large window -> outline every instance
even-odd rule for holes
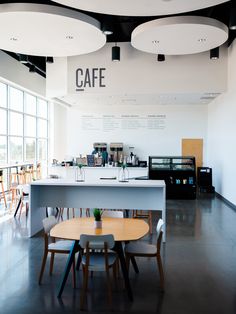
[[[0,164],[20,162],[40,162],[46,166],[48,159],[48,125],[49,121],[48,112],[48,102],[27,92],[0,82]]]

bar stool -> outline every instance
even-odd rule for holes
[[[34,172],[33,163],[32,165],[28,165],[25,170],[25,179],[26,183],[31,183],[33,180],[34,176]]]
[[[0,201],[2,197],[4,200],[5,206],[7,209],[7,205],[6,198],[4,189],[3,180],[3,170],[0,170],[0,178],[1,190]]]
[[[10,174],[10,179],[9,184],[10,182],[10,188],[9,188],[11,195],[11,208],[13,204],[13,203],[17,201],[17,194],[19,191],[18,186],[20,185],[24,185],[26,184],[25,167],[23,166],[21,166],[19,173],[18,170],[15,172]]]
[[[142,210],[133,210],[133,218],[146,219],[148,220],[149,228],[149,233],[152,234],[152,211],[150,210],[146,211]]]
[[[38,180],[41,179],[42,175],[41,177],[41,163],[37,163],[36,168],[37,169],[33,169],[33,178],[34,180]]]

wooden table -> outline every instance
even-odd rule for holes
[[[68,257],[67,263],[61,283],[59,288],[58,297],[61,297],[75,254],[78,250],[79,246],[79,242],[81,234],[96,235],[100,235],[113,234],[115,241],[115,245],[114,249],[117,253],[119,257],[122,271],[128,296],[133,301],[133,296],[126,265],[125,260],[122,244],[122,242],[128,241],[137,240],[141,238],[148,233],[149,229],[148,225],[145,221],[137,219],[127,218],[112,218],[104,217],[102,220],[102,225],[103,224],[101,229],[96,229],[94,226],[94,218],[76,218],[62,222],[53,227],[50,233],[52,237],[74,240],[74,244],[72,245],[70,253]]]
[[[43,228],[42,221],[45,217],[45,207],[78,208],[98,208],[117,209],[158,210],[162,212],[162,218],[165,224],[166,212],[165,181],[160,180],[131,180],[127,182],[120,182],[116,180],[96,180],[81,182],[76,182],[72,180],[58,179],[48,179],[46,180],[40,180],[32,182],[30,186],[30,199],[29,222],[29,236],[33,236]],[[165,226],[163,229],[163,241],[165,241]]]

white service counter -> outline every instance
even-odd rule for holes
[[[90,181],[91,180],[98,180],[102,177],[118,177],[119,171],[122,168],[118,167],[84,167],[85,173],[85,179]],[[64,179],[75,180],[75,167],[50,166],[48,173],[50,175],[57,175],[61,178]],[[137,177],[147,176],[148,174],[148,167],[143,168],[141,167],[128,167],[129,177],[130,179]]]

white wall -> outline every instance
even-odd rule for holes
[[[27,90],[35,93],[41,96],[45,97],[46,87],[46,81],[43,77],[36,73],[30,73],[28,68],[16,60],[5,53],[1,51],[0,52],[0,77],[1,77],[9,82],[13,83]]]
[[[208,165],[213,168],[213,184],[215,185],[216,191],[232,203],[236,205],[236,184],[235,180],[236,176],[236,167],[235,165],[236,155],[236,109],[236,42],[235,40],[229,49],[228,64],[228,87],[227,92],[222,95],[209,105],[208,116],[208,154],[207,161]]]
[[[131,94],[166,93],[177,93],[220,92],[226,90],[226,70],[227,60],[225,56],[227,49],[223,45],[220,52],[221,58],[216,61],[210,60],[208,52],[189,55],[177,56],[166,56],[166,62],[156,62],[157,55],[142,52],[133,48],[129,43],[119,43],[121,50],[121,62],[112,62],[111,57],[111,51],[112,43],[108,43],[102,49],[90,54],[72,57],[68,58],[68,93],[73,94],[99,93],[114,94],[123,94],[127,93]],[[76,92],[76,77],[75,73],[77,68],[81,68],[85,70],[87,68],[106,68],[104,80],[106,87],[101,89],[97,84],[95,87],[85,88],[84,92]]]
[[[67,140],[67,131],[69,127],[70,124],[67,125],[67,108],[63,107],[63,106],[56,103],[55,102],[52,106],[52,108],[51,115],[52,119],[50,119],[51,127],[51,145],[50,162],[53,159],[63,160],[66,154]]]
[[[77,109],[69,108],[67,114],[67,145],[66,154],[74,156],[81,154],[88,154],[92,152],[94,142],[105,142],[108,144],[111,142],[124,142],[126,153],[128,152],[128,146],[135,146],[134,152],[141,158],[146,160],[149,155],[181,155],[181,138],[203,138],[205,144],[207,128],[207,105],[185,106],[176,106],[172,105],[162,106],[152,106],[144,105],[142,106],[110,106],[96,107],[92,106],[82,109]],[[99,119],[103,114],[111,114],[116,116],[122,114],[135,114],[139,115],[148,114],[158,114],[165,115],[165,125],[163,129],[140,128],[124,129],[113,127],[109,130],[104,130],[101,126],[94,130],[89,130],[84,127],[82,115],[92,115],[95,119]]]

